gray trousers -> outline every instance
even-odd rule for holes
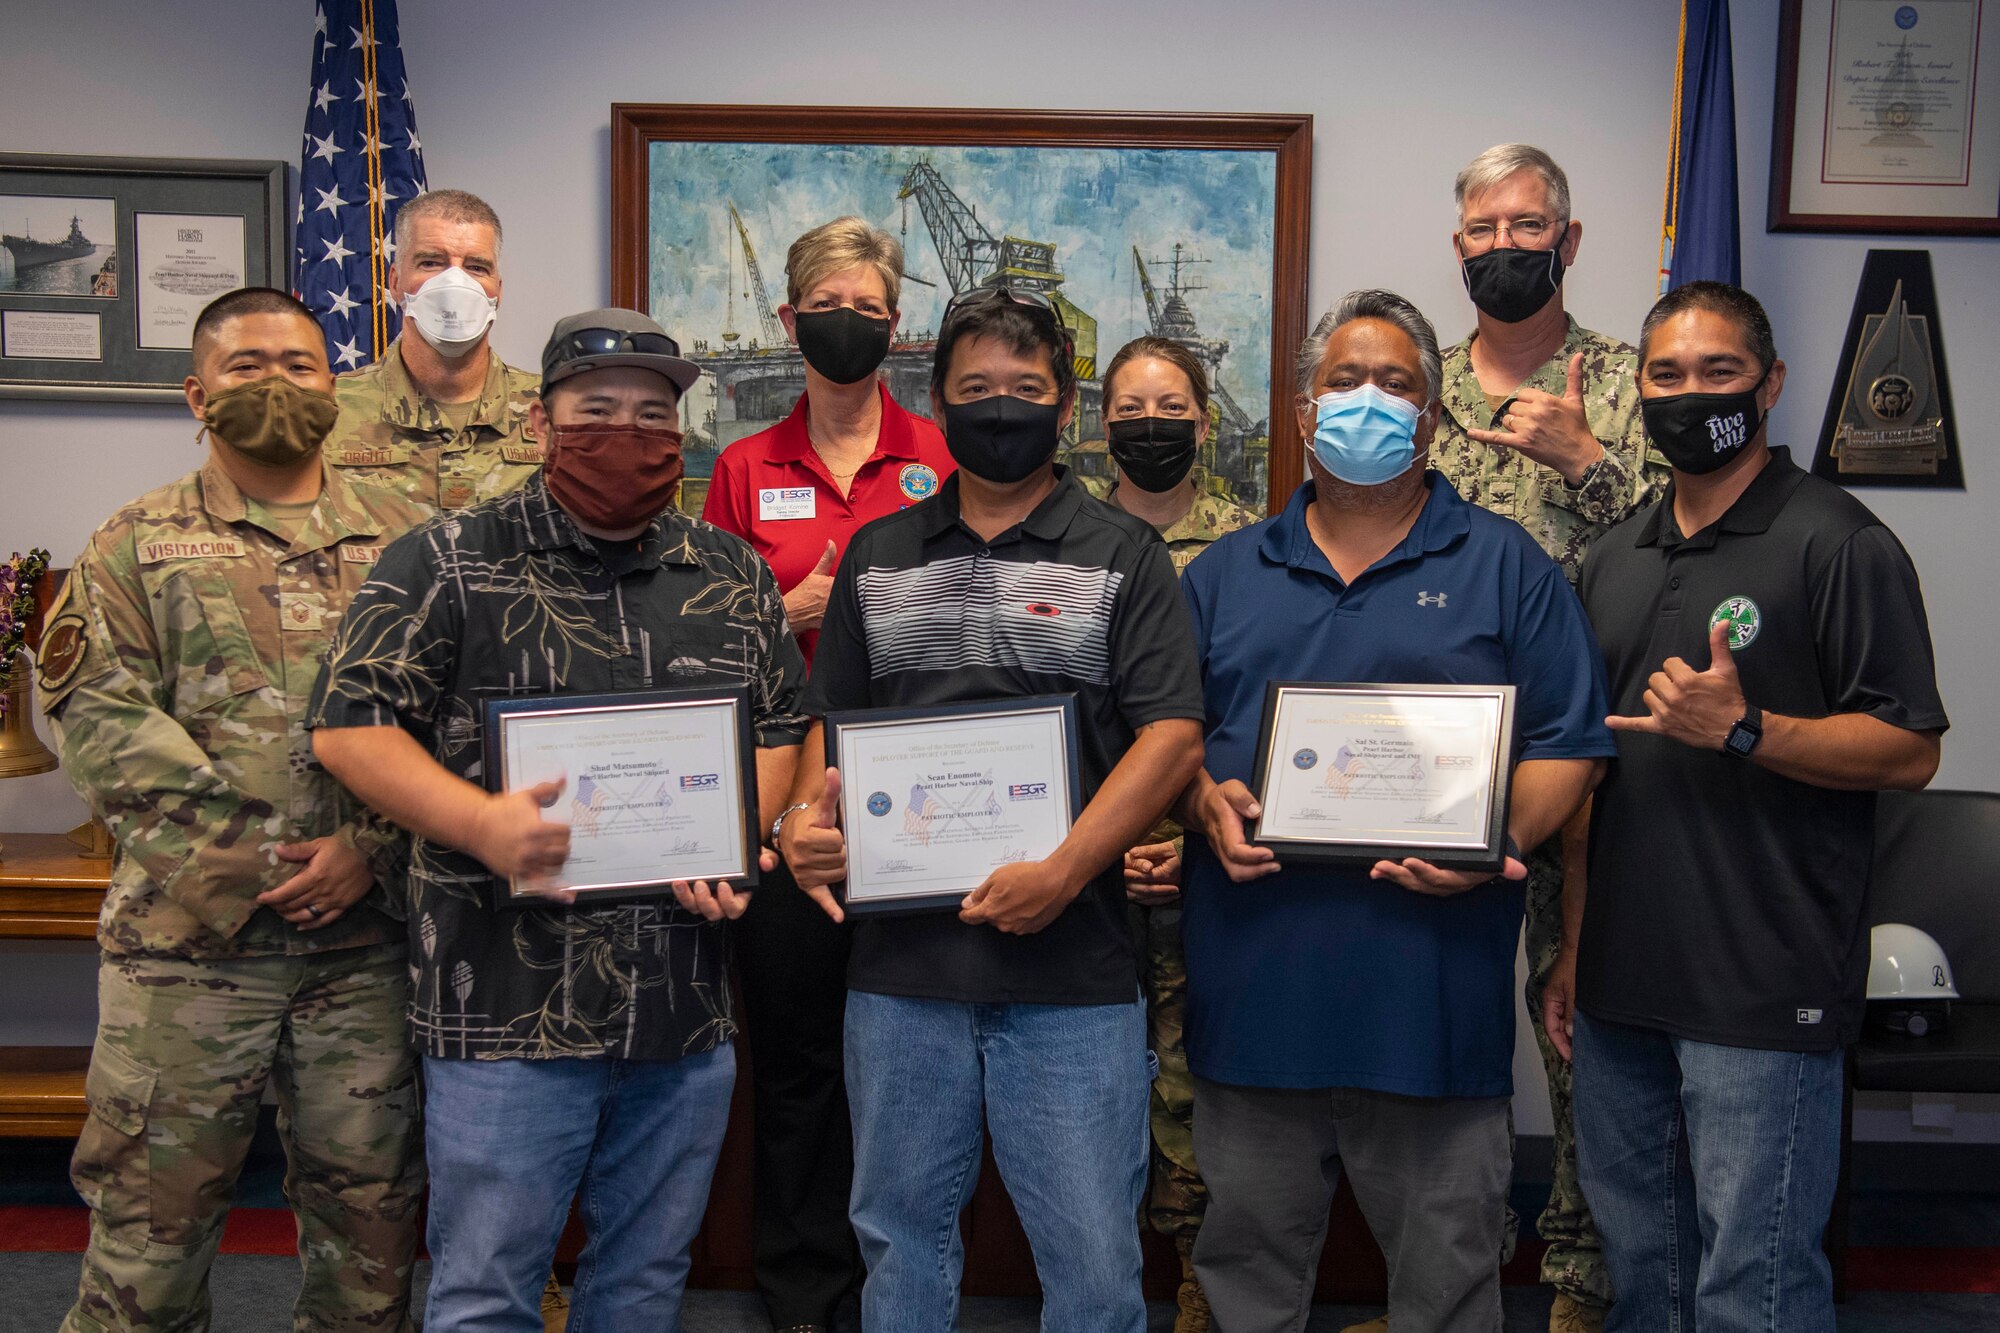
[[[1500,1220],[1511,1171],[1507,1098],[1431,1099],[1352,1089],[1289,1090],[1227,1085],[1194,1078],[1194,1143],[1211,1202],[1193,1254],[1196,1274],[1211,1304],[1215,1333],[1298,1333],[1306,1324],[1335,1188],[1344,1169],[1387,1262],[1391,1327],[1398,1333],[1499,1333],[1502,1323],[1498,1265]]]

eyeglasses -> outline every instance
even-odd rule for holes
[[[585,357],[627,353],[681,357],[681,349],[673,338],[662,333],[594,328],[574,331],[544,354],[545,364],[555,364]]]
[[[1062,341],[1066,356],[1073,353],[1073,336],[1050,295],[1034,289],[1017,289],[1002,284],[991,287],[981,287],[956,295],[947,303],[939,324],[941,332],[961,313],[984,304],[1008,302],[1028,307],[1045,315]]]
[[[1500,235],[1504,234],[1523,248],[1538,248],[1549,235],[1559,229],[1559,223],[1545,218],[1530,215],[1495,224],[1481,222],[1468,225],[1461,230],[1460,237],[1469,250],[1484,250],[1495,244]]]

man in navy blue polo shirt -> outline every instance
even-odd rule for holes
[[[1194,1262],[1221,1329],[1303,1329],[1333,1191],[1343,1168],[1389,1264],[1391,1325],[1447,1333],[1498,1333],[1502,1202],[1508,1184],[1514,965],[1523,912],[1522,863],[1511,857],[1502,876],[1444,870],[1412,857],[1352,870],[1281,865],[1269,849],[1245,844],[1245,820],[1260,810],[1249,788],[1267,681],[1275,679],[1392,683],[1512,684],[1517,687],[1517,741],[1509,832],[1517,847],[1536,847],[1579,807],[1612,751],[1598,649],[1563,572],[1518,524],[1471,505],[1423,465],[1438,414],[1439,356],[1431,324],[1400,296],[1355,291],[1322,319],[1298,357],[1299,417],[1310,476],[1278,517],[1219,539],[1184,575],[1203,675],[1207,764],[1180,801],[1190,836],[1184,928],[1190,987],[1186,1042],[1195,1079],[1195,1152],[1213,1196]]]

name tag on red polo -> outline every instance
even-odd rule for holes
[[[812,519],[816,513],[816,493],[814,487],[795,487],[791,488],[765,488],[758,492],[758,517],[760,521]]]

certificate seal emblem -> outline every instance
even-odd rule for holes
[[[939,479],[935,471],[927,465],[919,463],[904,465],[899,474],[898,481],[899,489],[904,497],[913,502],[925,500],[935,494],[939,485]]]
[[[889,795],[885,792],[877,791],[869,796],[866,802],[866,808],[869,814],[876,817],[886,816],[892,808],[893,802]]]
[[[1295,767],[1301,770],[1310,770],[1317,764],[1318,758],[1317,752],[1309,748],[1303,748],[1294,753],[1292,760]]]
[[[1900,7],[1895,11],[1894,20],[1899,29],[1906,31],[1916,26],[1918,19],[1918,13],[1915,7],[1910,5],[1905,5]]]
[[[1731,625],[1728,642],[1731,652],[1740,652],[1753,642],[1761,630],[1761,612],[1756,603],[1748,597],[1731,596],[1717,606],[1710,618],[1709,627],[1711,631],[1720,623],[1728,621]]]

